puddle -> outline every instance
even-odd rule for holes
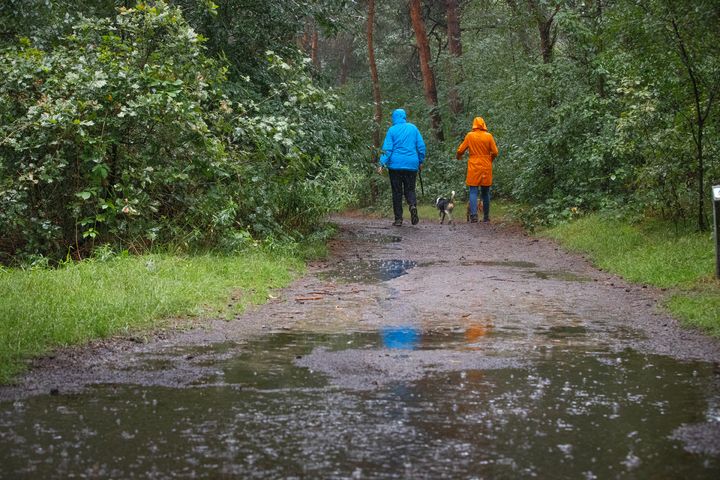
[[[593,280],[588,277],[576,274],[571,272],[561,271],[545,271],[533,270],[529,272],[539,278],[545,280],[551,279],[554,280],[558,280],[570,282],[589,282]]]
[[[381,330],[381,338],[385,347],[391,349],[396,349],[413,350],[417,348],[421,334],[419,329],[408,326],[394,327],[383,327]]]
[[[505,261],[462,261],[461,264],[463,266],[473,266],[477,265],[486,266],[508,267],[515,268],[522,268],[526,269],[531,268],[536,268],[537,264],[531,262],[521,261],[511,261],[507,260]]]
[[[377,283],[391,280],[400,276],[407,274],[409,270],[417,265],[414,261],[406,260],[392,259],[390,260],[369,260],[347,261],[333,268],[318,274],[320,278],[330,279],[334,281],[354,283]]]
[[[531,349],[514,358],[483,351],[483,344],[494,335],[492,327],[475,325],[451,330],[424,331],[416,326],[400,325],[373,332],[326,335],[286,332],[269,335],[237,348],[237,354],[217,361],[211,384],[184,389],[122,385],[97,386],[83,394],[36,397],[20,401],[0,403],[0,478],[65,478],[69,477],[118,478],[497,478],[719,478],[720,459],[697,438],[716,443],[720,429],[720,376],[711,363],[677,361],[664,356],[573,347]],[[572,337],[585,334],[579,326],[550,329],[549,335]],[[191,357],[209,352],[185,349],[177,354]]]
[[[554,326],[547,329],[539,333],[546,334],[552,338],[556,338],[560,339],[569,337],[584,336],[588,335],[588,331],[585,327],[579,326]]]
[[[359,241],[364,241],[376,243],[397,243],[402,241],[402,236],[384,234],[380,233],[364,232],[345,232],[345,235],[351,236],[354,240]]]
[[[539,266],[533,262],[519,261],[461,261],[460,265],[465,267],[474,266],[502,267],[523,269],[538,278],[545,280],[551,279],[572,282],[588,282],[592,280],[591,278],[576,274],[572,272],[547,270],[535,270]],[[452,262],[442,261],[432,261],[428,262],[422,262],[417,266],[431,266],[441,264],[449,264]]]

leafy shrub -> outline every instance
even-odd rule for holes
[[[0,73],[5,80],[0,87],[0,209],[0,255],[40,253],[52,257],[83,256],[98,243],[121,243],[123,248],[144,249],[156,243],[174,243],[186,248],[206,247],[241,248],[251,243],[251,235],[267,235],[288,229],[311,230],[323,216],[352,199],[355,176],[343,161],[350,139],[340,125],[335,96],[313,85],[303,61],[289,62],[269,51],[265,60],[271,91],[261,94],[248,84],[229,83],[224,66],[206,55],[203,40],[183,19],[181,10],[160,2],[140,3],[110,19],[84,18],[74,25],[73,32],[45,50],[25,38],[0,53]]]
[[[135,9],[123,9],[115,19],[83,19],[63,42],[48,52],[32,47],[28,40],[0,55],[0,70],[5,79],[0,92],[1,143],[0,196],[7,207],[0,215],[0,226],[13,248],[58,254],[69,245],[82,249],[87,240],[119,238],[151,240],[164,233],[161,219],[193,212],[198,194],[213,190],[214,183],[230,173],[223,144],[210,128],[215,116],[221,115],[219,86],[223,81],[223,69],[202,54],[201,40],[182,19],[180,12],[161,2],[151,8],[140,3]]]

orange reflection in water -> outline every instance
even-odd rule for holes
[[[473,343],[485,336],[488,332],[488,327],[484,325],[476,324],[470,324],[466,329],[464,334],[465,338],[468,343]]]
[[[493,327],[493,320],[489,317],[478,320],[468,322],[465,329],[464,334],[465,339],[468,344],[476,343],[491,332]]]

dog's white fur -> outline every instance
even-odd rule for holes
[[[440,223],[443,224],[446,216],[448,217],[448,224],[453,224],[452,213],[454,206],[455,191],[452,190],[450,200],[443,197],[437,197],[435,204],[437,209],[438,207],[439,213]]]

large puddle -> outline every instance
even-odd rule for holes
[[[717,478],[720,473],[720,376],[710,363],[677,361],[667,357],[572,346],[535,348],[519,360],[485,349],[495,332],[479,326],[449,332],[423,331],[406,324],[372,332],[326,335],[286,332],[272,334],[239,348],[239,353],[215,364],[216,372],[202,387],[183,389],[113,385],[96,386],[83,394],[47,396],[0,404],[0,478],[587,478]],[[583,334],[573,329],[550,332],[559,337]],[[143,368],[165,368],[148,362]]]
[[[333,268],[318,274],[320,278],[343,282],[360,283],[374,283],[387,281],[401,276],[407,274],[410,269],[416,266],[416,262],[408,260],[394,259],[389,259],[385,260],[360,260],[349,262],[345,262]]]
[[[556,280],[572,282],[588,282],[592,279],[570,272],[546,270],[539,270],[536,264],[530,262],[518,261],[460,261],[455,263],[446,261],[430,261],[418,262],[400,259],[386,259],[382,260],[372,259],[370,260],[360,260],[346,261],[318,274],[320,278],[336,281],[355,283],[376,283],[388,281],[406,274],[416,266],[424,267],[433,266],[456,265],[463,267],[499,267],[520,269],[530,275],[543,280]]]

